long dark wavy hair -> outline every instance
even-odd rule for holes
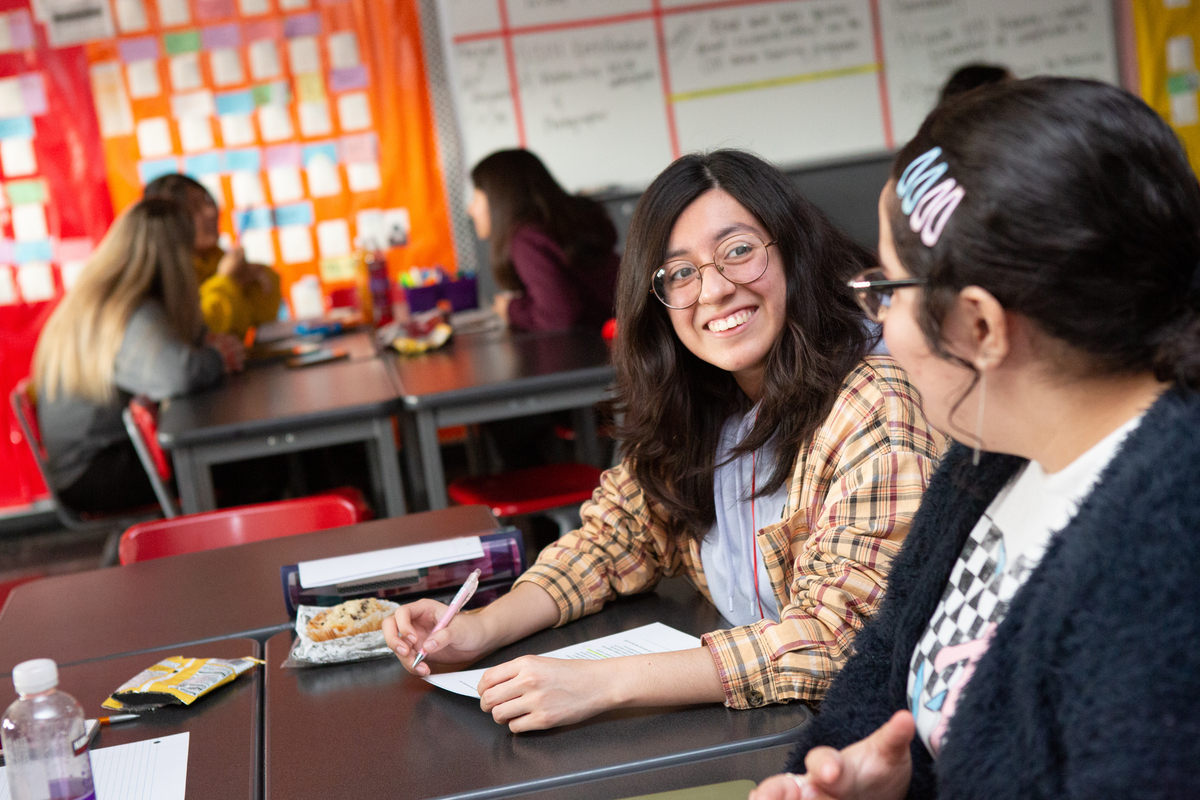
[[[730,373],[695,357],[677,338],[665,307],[651,292],[652,274],[663,264],[672,230],[681,213],[704,192],[721,188],[747,209],[778,244],[768,250],[771,258],[782,258],[787,290],[785,327],[766,360],[761,407],[754,428],[732,454],[733,458],[758,449],[774,436],[775,460],[769,480],[759,486],[758,495],[775,493],[790,477],[798,452],[829,414],[843,381],[876,343],[845,281],[877,263],[873,256],[836,229],[776,167],[751,154],[733,149],[683,156],[660,174],[643,194],[634,212],[618,281],[617,304],[618,335],[613,349],[617,380],[614,408],[624,414],[618,437],[625,442],[635,478],[651,502],[651,510],[672,536],[682,540],[705,536],[715,520],[713,481],[720,430],[730,415],[747,411],[752,404]]]
[[[472,184],[487,196],[491,225],[489,241],[490,260],[497,283],[507,290],[520,290],[524,288],[513,266],[511,255],[511,237],[521,226],[532,225],[539,227],[563,249],[567,261],[568,279],[586,288],[579,276],[610,258],[617,240],[617,232],[604,207],[591,199],[567,193],[556,181],[538,157],[526,149],[500,150],[481,160],[471,171]]]
[[[973,366],[946,350],[941,326],[962,288],[973,285],[989,291],[1006,309],[1022,315],[1059,343],[1059,372],[1070,377],[1153,371],[1160,380],[1200,389],[1200,186],[1176,134],[1140,99],[1104,83],[1073,79],[1041,77],[980,88],[938,106],[925,120],[915,138],[900,151],[891,171],[894,181],[911,162],[934,146],[941,147],[948,172],[966,192],[934,247],[926,247],[910,226],[893,191],[885,200],[897,253],[908,273],[927,280],[918,321],[933,351],[972,370]]]

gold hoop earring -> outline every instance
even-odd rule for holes
[[[973,466],[979,466],[982,447],[982,436],[985,410],[986,390],[986,370],[980,373],[977,419],[974,437],[975,441],[972,462]]]

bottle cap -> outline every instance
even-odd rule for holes
[[[15,666],[12,673],[13,684],[18,694],[23,695],[40,693],[56,687],[58,683],[58,674],[56,661],[46,658],[25,661]]]

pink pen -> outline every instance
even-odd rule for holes
[[[466,603],[471,599],[478,587],[481,570],[477,569],[472,572],[451,602],[446,612],[431,631],[430,636],[445,628]],[[418,653],[412,665],[414,669],[427,656],[423,647]]]

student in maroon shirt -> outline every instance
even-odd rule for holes
[[[526,150],[501,150],[481,160],[471,172],[475,190],[468,209],[480,239],[489,241],[491,259],[497,284],[504,290],[495,298],[494,309],[511,327],[528,330],[559,330],[582,324],[598,328],[613,315],[613,299],[619,259],[614,250],[618,234],[603,207],[590,199],[569,194],[558,184],[537,156]]]

